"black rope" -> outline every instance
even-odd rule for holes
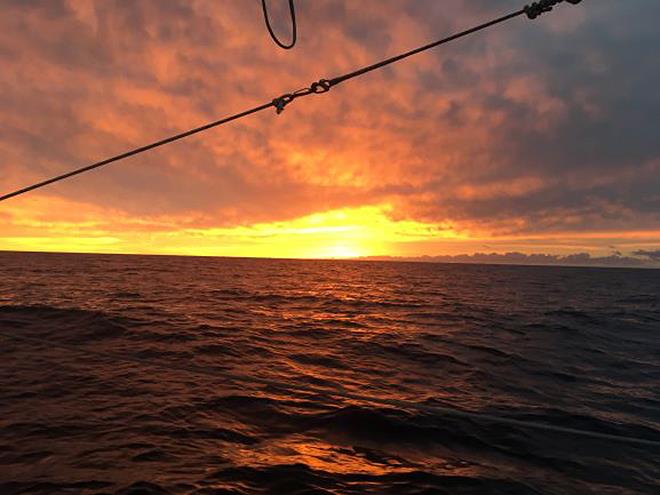
[[[525,9],[520,10],[458,33],[390,58],[347,74],[336,77],[330,80],[330,87],[340,83],[394,63],[427,50],[485,29],[495,25],[509,20],[525,13]]]
[[[425,51],[504,22],[524,14],[530,19],[534,19],[545,12],[549,12],[555,5],[565,0],[540,0],[524,7],[520,10],[450,36],[357,70],[331,79],[322,79],[305,88],[279,96],[270,102],[239,113],[152,143],[52,178],[0,196],[0,202],[33,190],[109,164],[209,129],[249,115],[274,106],[277,113],[281,113],[287,105],[297,98],[311,94],[325,93],[330,90],[333,86]],[[577,4],[582,0],[566,0],[572,4]]]
[[[172,142],[229,122],[273,106],[272,102],[251,109],[204,125],[181,133],[123,153],[92,164],[32,185],[4,195],[0,196],[0,202],[8,199],[65,179],[109,164]]]
[[[267,5],[266,0],[262,0],[262,7],[265,23],[268,31],[271,37],[276,44],[280,47],[284,49],[289,49],[293,48],[296,43],[297,39],[297,25],[296,21],[295,12],[294,0],[289,0],[289,7],[292,26],[292,31],[291,40],[289,44],[283,44],[278,38],[274,32],[270,23]]]

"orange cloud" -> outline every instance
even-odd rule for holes
[[[29,199],[0,203],[0,248],[11,249],[208,253],[271,256],[326,256],[390,254],[436,254],[477,249],[484,241],[527,251],[540,247],[563,252],[562,237],[592,252],[604,252],[609,239],[638,239],[628,249],[653,248],[660,219],[660,148],[653,130],[660,105],[650,89],[660,84],[660,72],[654,50],[634,49],[641,62],[631,67],[631,48],[638,33],[660,41],[654,23],[642,18],[633,31],[620,27],[617,40],[607,36],[609,26],[632,14],[629,5],[592,6],[588,16],[580,7],[561,9],[531,25],[522,19],[332,89],[330,93],[294,102],[282,115],[266,112],[32,194]],[[0,115],[0,189],[4,192],[260,103],[324,77],[330,77],[487,19],[505,7],[458,1],[318,1],[300,4],[301,41],[293,52],[275,49],[265,32],[258,5],[251,2],[172,2],[107,3],[72,1],[8,3],[0,23]],[[321,231],[308,225],[320,217]]]

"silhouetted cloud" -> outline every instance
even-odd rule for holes
[[[635,267],[660,268],[660,251],[656,251],[656,257],[650,256],[650,260],[616,254],[602,257],[595,257],[587,253],[578,253],[565,255],[539,254],[527,254],[518,252],[498,253],[481,253],[454,255],[427,256],[413,257],[402,257],[380,256],[367,257],[363,259],[398,261],[410,261],[448,263],[500,264],[527,265],[589,266],[606,267]],[[649,256],[645,252],[639,256]]]
[[[646,257],[651,260],[660,262],[660,249],[656,250],[651,250],[653,251],[645,250],[638,250],[633,253],[633,254],[637,256]]]

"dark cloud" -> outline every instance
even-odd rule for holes
[[[660,249],[656,250],[638,250],[633,253],[634,255],[638,256],[645,257],[653,261],[657,261],[660,262]]]
[[[364,259],[403,261],[412,261],[446,263],[506,264],[517,265],[542,265],[598,267],[629,267],[660,268],[660,254],[658,250],[658,256],[651,259],[652,262],[639,258],[617,254],[602,257],[592,256],[588,253],[578,253],[566,255],[556,255],[539,253],[535,254],[527,254],[518,252],[496,253],[482,253],[436,256],[406,257],[372,256]]]

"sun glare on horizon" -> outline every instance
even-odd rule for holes
[[[312,257],[317,258],[345,259],[356,258],[368,255],[357,246],[353,246],[342,244],[337,244],[323,249],[317,254]]]
[[[397,254],[398,245],[441,238],[448,239],[460,237],[458,233],[421,222],[391,218],[392,206],[387,204],[361,206],[322,211],[287,220],[223,227],[205,226],[181,227],[191,223],[188,217],[127,217],[116,211],[89,207],[85,203],[47,196],[34,196],[16,201],[18,207],[10,211],[9,223],[20,223],[20,229],[7,229],[0,239],[0,250],[108,253],[159,254],[285,258],[335,258],[340,259]],[[44,220],[42,212],[48,205],[60,211],[61,220]],[[143,229],[150,233],[144,236]]]

